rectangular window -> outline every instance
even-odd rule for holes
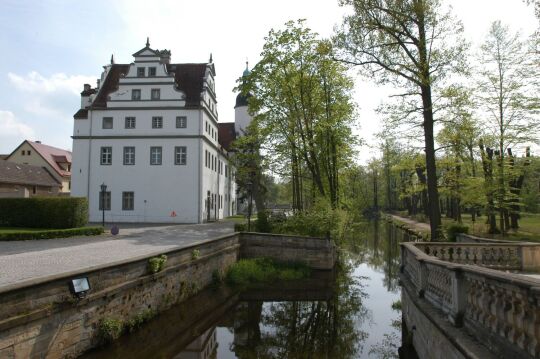
[[[132,100],[141,100],[141,90],[139,89],[133,89],[132,92]]]
[[[112,129],[113,127],[113,118],[111,117],[103,117],[102,124],[102,128],[105,129]]]
[[[228,165],[225,164],[225,176],[227,179],[228,175]]]
[[[205,150],[205,167],[208,167],[208,152],[209,151]]]
[[[150,165],[161,165],[162,163],[162,147],[151,147],[150,150]]]
[[[101,147],[100,156],[100,164],[103,165],[111,165],[112,163],[112,147]]]
[[[101,192],[100,190],[99,195],[99,210],[102,211],[104,210],[109,211],[111,210],[111,192]]]
[[[135,147],[124,147],[124,151],[123,162],[124,165],[135,165]]]
[[[31,155],[31,151],[29,149],[27,152],[27,155]]]
[[[134,117],[126,117],[125,120],[125,128],[128,129],[135,129],[136,125],[136,118]]]
[[[134,192],[122,192],[122,210],[126,211],[130,211],[134,210]]]
[[[23,157],[25,155],[25,151],[24,150],[21,152],[22,154]]]
[[[175,165],[186,165],[187,161],[187,148],[184,146],[179,146],[175,147],[175,155],[174,162],[175,160]]]
[[[150,77],[155,77],[156,75],[156,67],[149,67],[148,70],[149,70],[148,75]]]
[[[152,117],[152,128],[156,129],[159,128],[163,128],[163,118],[161,117]]]
[[[151,89],[151,99],[154,100],[159,100],[160,98],[160,89]]]
[[[177,116],[176,119],[176,128],[186,128],[187,126],[187,117],[185,116]]]
[[[145,77],[145,67],[138,67],[137,70],[137,77]]]

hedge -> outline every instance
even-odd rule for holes
[[[41,239],[62,238],[83,235],[99,235],[103,233],[103,227],[85,227],[81,228],[59,229],[54,230],[32,231],[26,231],[22,230],[17,232],[10,232],[4,233],[0,232],[0,241],[30,240]]]
[[[68,197],[36,197],[32,198],[0,198],[0,226],[7,227],[48,228],[73,228],[82,227],[86,225],[88,221],[88,203],[86,198]]]

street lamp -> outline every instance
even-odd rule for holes
[[[248,182],[246,185],[249,192],[248,214],[248,232],[252,231],[251,230],[251,224],[252,206],[252,188],[253,184],[252,182]]]
[[[107,189],[107,185],[104,184],[106,183],[102,183],[100,186],[101,190],[102,210],[102,226],[105,227],[105,194]]]

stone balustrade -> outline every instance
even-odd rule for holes
[[[530,249],[535,253],[535,245],[511,244],[495,244],[486,245],[458,243],[402,243],[401,278],[405,289],[416,294],[445,315],[454,327],[461,328],[492,351],[503,357],[540,358],[540,282],[517,274],[512,274],[492,269],[520,269],[524,268],[523,261],[529,260],[530,254],[525,253]]]
[[[425,242],[421,243],[417,243],[416,247],[429,255],[444,261],[460,264],[467,264],[480,266],[500,270],[523,271],[536,271],[540,270],[540,245],[532,243],[524,243],[512,242],[483,244],[477,243],[452,243],[430,242]]]

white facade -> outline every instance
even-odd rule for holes
[[[218,141],[218,123],[214,85],[215,70],[212,62],[201,64],[170,64],[170,52],[150,49],[148,42],[146,47],[134,54],[135,62],[125,65],[110,63],[105,69],[94,90],[87,85],[81,95],[81,109],[75,116],[73,137],[72,196],[80,196],[89,198],[90,222],[100,222],[102,217],[100,206],[101,191],[100,185],[104,183],[110,193],[105,195],[105,222],[198,223],[218,219],[234,214],[236,191],[228,160],[228,154]]]

